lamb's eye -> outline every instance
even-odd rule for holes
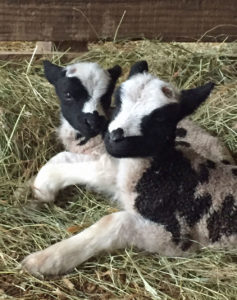
[[[68,101],[72,101],[73,99],[72,95],[68,92],[66,92],[65,95],[65,100]]]

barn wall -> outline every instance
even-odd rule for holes
[[[148,38],[157,38],[162,37],[163,41],[195,41],[205,34],[202,40],[207,41],[214,41],[213,36],[217,37],[217,40],[222,40],[228,36],[228,42],[237,39],[237,1],[233,0],[157,0],[126,0],[128,1],[98,0],[91,1],[85,0],[27,0],[18,1],[10,0],[0,0],[0,40],[3,41],[74,41],[85,42],[100,39],[113,39],[117,28],[123,14],[126,11],[122,22],[119,28],[117,38],[122,39],[126,38],[137,39],[145,37]]]

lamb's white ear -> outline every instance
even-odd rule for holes
[[[58,79],[64,75],[62,71],[63,71],[63,68],[54,64],[47,60],[45,60],[43,61],[44,69],[44,73],[46,78],[51,84],[55,84]]]
[[[208,97],[213,89],[215,85],[213,82],[210,82],[206,84],[193,89],[183,90],[181,91],[180,98],[180,105],[179,120],[180,120],[189,115],[193,113]]]
[[[139,73],[148,72],[148,65],[147,61],[143,60],[145,61],[139,61],[137,62],[133,65],[132,66],[129,73],[128,78],[130,78],[130,77]]]

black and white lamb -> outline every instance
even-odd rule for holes
[[[146,64],[142,62],[132,67],[129,78],[119,88],[116,93],[116,109],[113,118],[108,127],[104,140],[106,148],[109,154],[103,154],[98,160],[83,162],[49,164],[43,167],[36,178],[35,185],[47,198],[50,194],[54,196],[59,189],[72,184],[85,184],[99,190],[112,195],[119,203],[123,210],[106,216],[88,228],[76,235],[55,244],[44,250],[32,254],[26,257],[23,262],[23,267],[36,276],[61,274],[67,272],[102,251],[111,251],[131,245],[144,250],[170,256],[187,255],[191,252],[206,246],[231,248],[237,246],[237,167],[214,162],[199,155],[191,148],[181,144],[175,145],[175,133],[178,122],[193,112],[208,97],[214,86],[211,82],[203,86],[177,93],[171,85],[146,72]]]
[[[117,65],[112,68],[105,70],[96,63],[88,62],[79,62],[63,67],[58,66],[46,60],[44,62],[44,72],[47,79],[55,88],[60,104],[61,113],[60,115],[61,123],[57,131],[58,138],[63,145],[66,151],[60,152],[49,160],[48,164],[54,163],[83,161],[96,159],[106,152],[102,136],[106,128],[108,122],[112,95],[115,87],[116,82],[121,74],[121,67]],[[20,197],[25,192],[26,188],[31,187],[34,177],[27,181],[14,192],[16,198]],[[40,198],[40,192],[35,190],[38,198]]]

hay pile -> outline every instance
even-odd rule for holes
[[[237,298],[237,255],[236,251],[229,252],[205,250],[188,258],[168,258],[138,252],[134,249],[121,250],[111,255],[103,255],[92,259],[81,266],[72,274],[54,280],[42,281],[18,270],[19,263],[27,254],[70,236],[73,232],[81,230],[112,211],[110,203],[98,195],[92,194],[78,187],[71,188],[61,193],[56,205],[46,205],[39,210],[30,205],[31,193],[24,185],[50,157],[61,149],[55,135],[55,128],[58,123],[58,103],[53,90],[43,77],[42,66],[40,61],[29,64],[29,61],[14,62],[8,61],[0,61],[0,299],[140,299],[220,299],[233,300]],[[131,64],[139,59],[146,59],[153,73],[181,88],[193,87],[211,80],[219,84],[209,100],[196,114],[193,118],[203,126],[223,140],[237,159],[237,44],[163,44],[156,41],[140,41],[138,42],[106,43],[91,45],[90,51],[78,59],[96,61],[106,68],[119,63],[123,68],[125,78]],[[60,63],[60,58],[54,57],[54,63]]]

